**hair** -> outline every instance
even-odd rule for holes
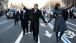
[[[36,5],[38,8],[38,4],[33,4]]]
[[[58,10],[58,6],[60,6],[59,2],[58,4],[57,2],[55,5],[55,10]]]

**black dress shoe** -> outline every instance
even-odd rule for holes
[[[14,25],[16,25],[15,23]]]
[[[38,39],[36,37],[36,43],[38,42]]]
[[[37,41],[36,43],[38,43]]]
[[[58,38],[57,37],[56,41],[59,42]]]
[[[59,39],[56,39],[57,42],[59,42]]]
[[[59,36],[59,40],[61,43],[61,38]]]
[[[25,35],[24,33],[23,35]]]
[[[22,34],[25,35],[25,33]]]
[[[57,42],[59,42],[58,39]]]
[[[32,39],[35,40],[35,39],[36,38]]]

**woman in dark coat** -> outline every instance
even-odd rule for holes
[[[60,9],[60,4],[58,2],[55,6],[55,10],[53,15],[48,22],[49,23],[52,19],[55,14],[57,15],[56,19],[55,20],[54,28],[54,32],[56,32],[56,38],[58,43],[60,41],[61,43],[61,36],[63,35],[64,31],[68,30],[67,27],[66,23],[62,15],[62,11],[65,10],[67,10],[73,7],[74,5],[74,0],[72,4],[70,7],[69,7],[65,9],[61,8]],[[58,38],[58,32],[60,32],[60,36]]]

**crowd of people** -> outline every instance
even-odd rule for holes
[[[66,20],[68,19],[66,17],[68,14],[66,13],[66,16],[64,12],[65,12],[74,6],[74,1],[72,2],[72,5],[69,7],[65,9],[60,7],[60,4],[58,3],[55,4],[55,9],[54,9],[55,11],[54,11],[53,16],[52,15],[49,21],[45,21],[44,16],[45,16],[45,13],[46,11],[45,10],[43,11],[43,15],[42,15],[42,11],[38,9],[38,4],[34,4],[34,7],[31,9],[27,9],[26,6],[23,5],[22,3],[22,9],[20,10],[20,12],[17,10],[14,12],[14,21],[15,21],[15,25],[18,24],[18,21],[20,16],[21,26],[23,31],[23,35],[25,35],[25,28],[28,34],[28,24],[29,24],[29,22],[28,21],[30,21],[30,32],[33,32],[33,37],[36,42],[36,43],[38,42],[38,34],[39,34],[39,18],[41,18],[44,21],[45,25],[47,26],[49,22],[52,20],[54,15],[56,15],[56,18],[55,18],[54,30],[53,31],[56,32],[56,39],[57,39],[57,42],[61,42],[61,38],[65,31],[68,30],[67,25],[66,25]],[[60,36],[58,36],[58,32],[60,32]],[[65,11],[63,12],[63,11]],[[63,14],[64,14],[64,15]],[[44,16],[43,16],[44,15]]]

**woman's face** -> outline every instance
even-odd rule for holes
[[[60,6],[58,6],[58,9],[60,9]]]

